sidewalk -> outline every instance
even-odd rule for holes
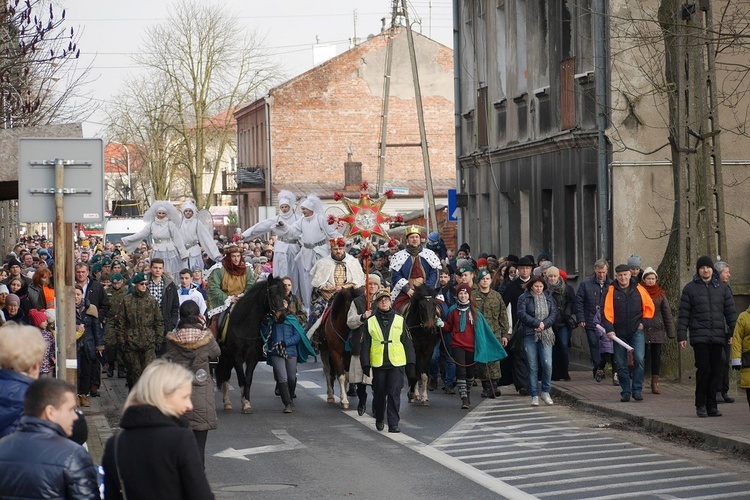
[[[86,418],[89,432],[87,444],[89,453],[95,464],[101,464],[101,460],[104,453],[104,447],[107,441],[113,434],[113,428],[119,420],[120,413],[128,393],[125,379],[107,378],[106,374],[102,374],[100,391],[101,397],[89,398],[91,407],[82,409]]]
[[[736,451],[750,458],[750,411],[744,391],[733,387],[729,395],[736,399],[734,403],[722,403],[717,406],[723,417],[698,418],[694,407],[694,381],[690,380],[682,384],[660,381],[661,394],[653,395],[650,390],[650,376],[644,382],[643,401],[620,402],[620,387],[612,386],[612,379],[608,378],[599,383],[594,380],[590,371],[570,371],[571,381],[552,382],[552,391],[553,395],[566,397],[574,401],[579,407],[593,409],[628,421],[642,427],[646,430],[704,444],[708,447]]]

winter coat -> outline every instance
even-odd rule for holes
[[[30,376],[7,369],[0,369],[0,438],[1,438],[14,432],[23,411],[23,400],[29,385],[34,381]]]
[[[182,334],[188,329],[180,329],[167,334],[166,357],[195,373],[202,369],[207,376],[200,382],[198,377],[194,377],[191,399],[194,409],[185,415],[190,423],[190,427],[194,430],[200,431],[213,430],[217,428],[217,420],[213,387],[210,372],[209,360],[217,360],[222,351],[209,330],[199,330],[202,334],[200,340],[192,341],[187,340]]]
[[[93,305],[85,303],[82,309],[76,308],[76,325],[84,324],[84,331],[82,336],[76,340],[76,347],[78,351],[83,351],[90,361],[97,361],[97,346],[104,346],[103,332],[99,325],[98,314],[97,308]]]
[[[525,292],[523,286],[527,283],[517,277],[508,283],[502,295],[503,300],[505,304],[510,304],[513,324],[511,328],[516,325],[519,320],[517,309],[519,297]]]
[[[176,328],[179,318],[179,309],[180,305],[179,298],[179,294],[177,286],[172,280],[165,275],[162,275],[162,280],[164,283],[161,304],[161,309],[163,317],[164,327],[164,335],[172,331]],[[150,281],[151,279],[150,273],[145,274]]]
[[[677,333],[678,341],[687,341],[687,332],[690,332],[690,344],[727,344],[730,333],[734,331],[737,315],[731,290],[715,276],[708,282],[704,282],[697,273],[691,282],[684,286],[680,302]],[[729,330],[725,330],[728,324]]]
[[[671,339],[675,338],[674,322],[670,306],[666,294],[662,294],[654,300],[655,312],[653,319],[646,324],[645,333],[645,339],[646,343],[652,343],[661,344],[666,343],[667,337]]]
[[[111,287],[106,292],[110,307],[105,320],[110,323],[115,319],[113,318],[122,312],[122,303],[127,294],[127,286],[123,285],[118,291]]]
[[[0,498],[94,499],[99,497],[97,472],[89,455],[85,448],[66,437],[63,430],[58,424],[34,417],[24,416],[20,421],[17,431],[0,442]]]
[[[586,322],[586,329],[594,329],[594,317],[599,310],[603,308],[603,302],[606,291],[612,283],[611,279],[608,276],[601,285],[594,274],[584,279],[581,283],[576,294],[574,306],[575,314],[578,323],[582,322]]]
[[[548,316],[542,320],[536,318],[535,313],[535,301],[531,291],[527,290],[518,298],[517,311],[518,317],[523,327],[524,335],[529,335],[533,336],[537,327],[543,322],[546,328],[554,325],[557,315],[557,307],[550,293],[545,290],[543,293],[547,303],[548,311]]]
[[[556,331],[561,328],[567,326],[571,331],[575,328],[577,323],[574,312],[575,294],[571,286],[561,281],[561,286],[555,287],[549,287],[549,291],[555,301],[557,312],[557,317],[553,326]]]
[[[46,300],[42,288],[33,283],[28,286],[27,298],[31,309],[39,309],[41,310],[46,309]],[[28,314],[28,310],[24,311]]]
[[[624,289],[620,287],[619,283],[615,282],[608,288],[604,297],[603,313],[601,317],[601,323],[607,332],[615,332],[618,337],[629,337],[635,334],[639,329],[642,323],[643,329],[647,328],[654,315],[655,309],[653,301],[648,293],[644,288],[637,284],[636,280],[631,278],[628,286]]]
[[[204,472],[201,456],[194,436],[186,418],[179,419],[165,415],[156,407],[148,405],[133,405],[124,411],[120,424],[121,432],[110,438],[106,444],[102,464],[105,471],[105,500],[121,499],[114,451],[115,441],[119,435],[117,461],[127,497],[131,499],[185,499],[205,500],[214,498]]]
[[[739,315],[734,331],[732,347],[732,365],[741,365],[742,354],[750,351],[750,307]],[[750,367],[743,367],[740,371],[740,388],[750,389]]]
[[[162,345],[164,320],[158,302],[147,292],[135,290],[131,294],[126,296],[123,301],[121,314],[115,317],[113,326],[118,343],[123,345],[126,350],[135,350],[144,351],[148,349],[156,349]]]
[[[100,322],[106,318],[110,308],[109,300],[103,286],[97,281],[89,278],[88,287],[86,290],[85,298],[88,302],[96,307],[99,313]]]
[[[301,339],[300,333],[292,326],[286,323],[280,323],[273,321],[271,325],[271,333],[268,341],[270,346],[280,342],[284,342],[286,346],[285,348],[288,357],[297,357],[297,345],[300,343]],[[277,355],[279,354],[272,350],[271,355]]]
[[[487,294],[483,293],[478,287],[472,289],[471,295],[477,306],[477,310],[482,313],[497,339],[500,340],[504,337],[509,337],[511,333],[508,323],[507,310],[506,306],[500,294],[491,288]]]

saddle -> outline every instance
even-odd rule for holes
[[[220,344],[225,344],[228,328],[228,320],[230,315],[231,307],[218,314],[216,314],[210,318],[207,328],[210,330],[215,339]]]

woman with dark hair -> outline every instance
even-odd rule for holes
[[[524,338],[524,348],[528,369],[529,391],[532,397],[531,406],[538,406],[540,397],[539,392],[538,375],[540,359],[542,366],[541,387],[542,385],[541,400],[548,405],[554,404],[550,396],[552,364],[552,351],[555,340],[555,335],[552,328],[557,318],[557,306],[552,296],[547,290],[547,284],[542,276],[532,276],[526,284],[524,293],[518,298],[517,311],[518,318],[523,328]]]
[[[75,285],[76,338],[78,387],[78,401],[80,406],[90,407],[88,396],[92,388],[92,382],[93,370],[100,369],[96,359],[103,354],[104,348],[103,333],[99,327],[98,312],[97,308],[84,298],[83,288],[79,285]]]
[[[451,334],[450,348],[452,357],[456,365],[456,378],[457,386],[462,403],[461,409],[467,409],[471,406],[470,393],[474,380],[475,323],[477,319],[477,306],[471,298],[471,284],[463,283],[456,288],[456,303],[449,311],[443,326],[443,331]]]
[[[179,312],[180,320],[175,331],[167,333],[166,357],[183,366],[195,374],[193,378],[191,399],[193,408],[185,414],[196,439],[205,467],[205,448],[208,431],[217,429],[217,421],[212,382],[210,375],[209,360],[218,358],[221,352],[219,346],[211,333],[207,328],[204,319],[196,302],[192,300],[187,300],[180,305]]]
[[[654,302],[655,310],[653,319],[645,324],[645,333],[646,351],[650,358],[651,374],[651,394],[661,394],[659,385],[661,364],[662,346],[670,339],[675,339],[674,323],[668,299],[664,291],[657,282],[658,276],[654,268],[648,267],[643,271],[640,285],[644,287]]]

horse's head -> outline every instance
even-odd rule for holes
[[[270,276],[269,275],[266,286],[266,304],[275,321],[281,324],[285,320],[287,313],[287,309],[284,305],[286,295],[283,282]]]
[[[417,326],[430,329],[435,327],[435,321],[439,314],[439,305],[436,296],[435,290],[428,286],[423,284],[414,289],[414,293],[410,300],[410,316],[414,317],[415,319],[410,326]]]

